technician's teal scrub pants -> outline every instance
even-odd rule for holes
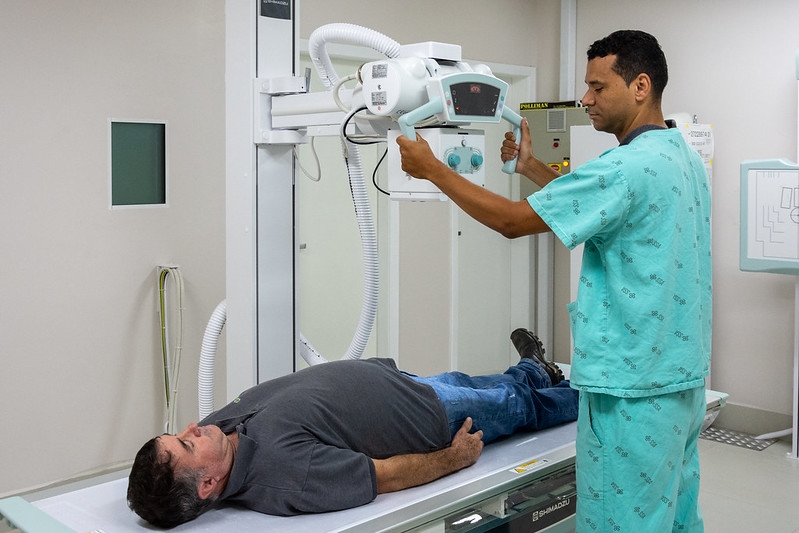
[[[576,447],[577,505],[577,533],[591,532],[652,533],[675,532],[703,533],[704,527],[698,504],[700,476],[697,442],[706,411],[706,403],[704,386],[680,392],[642,398],[623,398],[604,394],[581,392]]]

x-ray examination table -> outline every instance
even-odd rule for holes
[[[474,533],[491,531],[498,527],[507,532],[535,532],[562,533],[574,531],[574,512],[576,504],[574,472],[576,421],[542,431],[516,434],[504,440],[487,445],[475,465],[426,485],[379,496],[369,504],[345,511],[289,517],[272,516],[230,506],[222,506],[172,530],[176,532],[233,532],[312,533],[335,532],[367,533],[388,532],[441,533]],[[18,497],[0,500],[0,533],[7,532],[9,523],[27,533],[141,533],[152,529],[126,507],[127,478],[109,481],[29,503]],[[710,425],[726,402],[727,394],[708,390],[707,395],[707,410],[704,429]]]
[[[563,525],[563,515],[572,516],[575,500],[573,490],[574,441],[577,424],[573,422],[543,431],[517,434],[508,439],[488,445],[475,465],[423,486],[378,496],[375,501],[361,507],[337,512],[289,517],[270,516],[247,510],[222,506],[172,530],[176,532],[200,532],[257,531],[302,533],[403,531],[432,532],[459,531],[486,531],[517,516],[531,516],[535,507],[536,517],[555,519]],[[119,479],[27,504],[19,499],[5,500],[6,508],[0,507],[0,512],[14,523],[14,517],[25,513],[15,509],[7,510],[8,504],[26,506],[27,511],[53,518],[65,526],[64,532],[140,533],[151,529],[126,507],[127,479]],[[526,496],[523,488],[540,485],[544,494]],[[36,529],[34,516],[31,533],[56,533],[50,528]]]

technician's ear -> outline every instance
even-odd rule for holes
[[[198,494],[199,498],[205,500],[212,496],[215,492],[217,488],[219,480],[211,476],[203,476],[199,482],[198,489]]]
[[[652,85],[650,76],[645,73],[640,73],[637,77],[632,83],[633,88],[635,92],[635,96],[636,100],[640,102],[645,100],[651,92]]]

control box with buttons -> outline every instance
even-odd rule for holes
[[[484,163],[485,145],[485,136],[482,130],[458,128],[420,128],[415,131],[427,141],[435,155],[456,172],[479,186],[485,186],[485,167]],[[448,199],[429,180],[415,179],[401,170],[401,161],[395,138],[403,134],[398,130],[390,130],[388,138],[388,184],[390,195],[393,200],[404,200],[423,201]]]
[[[576,107],[577,102],[567,102],[547,103],[525,103],[520,106],[520,115],[528,119],[532,140],[533,151],[535,156],[562,174],[570,172],[570,126],[591,124],[586,107]]]

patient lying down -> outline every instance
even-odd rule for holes
[[[218,502],[231,502],[259,512],[277,515],[326,512],[360,506],[373,500],[377,495],[427,483],[476,463],[485,443],[517,431],[537,430],[577,419],[577,395],[553,363],[545,361],[539,340],[529,331],[526,345],[519,347],[523,358],[503,374],[472,377],[455,372],[424,378],[398,371],[392,359],[371,359],[325,363],[257,385],[199,423],[193,423],[176,435],[162,435],[149,440],[138,452],[130,475],[127,498],[129,507],[152,525],[169,528],[193,519]]]

